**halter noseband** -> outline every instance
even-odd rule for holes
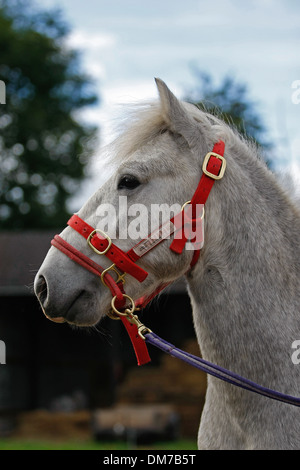
[[[174,235],[170,248],[174,253],[181,254],[187,242],[192,243],[194,251],[190,265],[190,269],[197,263],[203,243],[203,239],[196,237],[192,238],[193,235],[203,229],[204,206],[215,181],[223,177],[226,166],[226,160],[224,159],[225,143],[221,140],[214,145],[213,150],[206,155],[202,168],[203,172],[197,188],[191,200],[186,202],[182,207],[181,212],[153,232],[146,238],[142,240],[127,252],[125,252],[112,243],[111,238],[103,231],[92,227],[75,214],[68,220],[68,225],[84,237],[92,250],[99,255],[105,256],[112,262],[111,266],[105,269],[75,248],[57,234],[50,243],[56,248],[83,267],[99,277],[104,285],[109,288],[112,294],[112,310],[108,315],[114,319],[121,319],[130,337],[135,350],[139,366],[150,361],[143,335],[146,329],[134,314],[135,310],[143,308],[160,292],[170,283],[161,284],[151,295],[143,297],[135,301],[124,292],[125,275],[129,274],[140,282],[144,281],[148,275],[146,271],[136,264],[137,261],[169,236]],[[125,305],[129,300],[129,306]]]

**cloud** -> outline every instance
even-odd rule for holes
[[[78,50],[82,50],[84,53],[82,58],[83,60],[84,67],[87,71],[94,79],[102,81],[106,76],[107,72],[106,61],[105,59],[117,45],[118,39],[116,35],[112,33],[101,32],[101,33],[90,32],[82,29],[78,29],[70,33],[65,42],[66,47]]]
[[[185,0],[142,2],[138,0],[113,0],[106,2],[95,0],[86,0],[84,5],[80,0],[60,0],[61,4],[73,20],[74,28],[68,39],[69,46],[82,50],[84,69],[95,78],[101,100],[98,108],[91,108],[84,113],[87,120],[99,125],[102,145],[113,139],[115,123],[123,113],[123,107],[118,105],[151,99],[157,96],[153,77],[158,76],[165,80],[172,90],[180,97],[195,85],[195,77],[189,64],[198,64],[198,68],[207,71],[218,82],[225,75],[229,73],[248,85],[252,95],[260,104],[275,145],[280,148],[282,131],[277,124],[278,115],[283,114],[282,107],[278,111],[276,103],[290,101],[290,84],[293,80],[300,79],[297,66],[300,34],[300,3],[293,0],[252,0],[248,3],[237,0]],[[285,111],[290,142],[298,136],[298,115],[300,107],[287,106]],[[296,159],[300,158],[296,145],[292,145],[292,153]],[[45,0],[50,4],[59,0]]]
[[[98,52],[102,49],[114,46],[117,41],[116,35],[109,33],[92,33],[82,30],[75,30],[71,32],[67,39],[67,46],[71,47],[83,49],[88,49],[90,52],[95,50]]]

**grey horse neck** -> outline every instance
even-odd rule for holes
[[[261,384],[285,393],[299,395],[300,366],[294,365],[291,360],[292,344],[299,334],[300,296],[300,248],[299,243],[300,219],[299,212],[277,184],[270,172],[241,144],[238,151],[231,150],[227,156],[227,168],[225,177],[213,190],[206,206],[206,242],[199,261],[188,281],[193,310],[195,328],[203,357]],[[207,396],[199,433],[199,447],[230,448],[287,448],[300,446],[300,410],[282,405],[234,388],[213,378],[209,378]],[[250,428],[255,421],[255,429]]]

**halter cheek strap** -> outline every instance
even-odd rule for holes
[[[105,255],[113,264],[108,268],[104,269],[99,265],[57,235],[52,239],[51,244],[80,265],[94,274],[100,277],[104,285],[109,288],[112,294],[112,308],[114,313],[109,314],[115,319],[121,319],[129,335],[135,351],[139,366],[150,361],[144,336],[141,333],[143,325],[139,322],[137,316],[133,314],[134,310],[143,308],[160,292],[171,283],[164,283],[148,296],[144,296],[134,302],[124,291],[124,277],[127,272],[140,282],[144,281],[148,275],[146,271],[136,264],[137,261],[164,240],[174,234],[170,248],[174,253],[181,254],[188,240],[192,244],[194,252],[190,266],[191,269],[197,262],[203,242],[202,238],[198,236],[202,229],[204,214],[204,206],[215,181],[223,177],[227,163],[224,157],[225,143],[221,140],[214,145],[213,150],[206,155],[202,166],[203,173],[197,188],[191,200],[184,204],[180,213],[153,232],[145,239],[139,242],[127,252],[125,252],[113,244],[109,236],[99,229],[95,229],[75,214],[68,220],[68,225],[86,239],[88,244],[93,251],[99,255]],[[126,298],[131,301],[131,311],[126,305]]]
[[[203,173],[197,188],[190,202],[189,209],[189,221],[187,222],[182,222],[182,218],[184,217],[185,221],[187,220],[187,214],[180,213],[177,219],[177,224],[179,221],[179,226],[181,229],[177,233],[170,247],[171,250],[179,254],[181,254],[189,237],[192,232],[195,233],[195,227],[201,216],[198,212],[198,207],[202,205],[204,206],[215,181],[222,178],[224,174],[226,166],[226,162],[224,158],[225,145],[224,141],[220,141],[214,145],[213,151],[207,154],[203,163]],[[197,261],[201,251],[196,249],[194,255],[192,262],[193,266]]]

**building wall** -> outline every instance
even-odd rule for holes
[[[88,406],[106,405],[112,402],[113,396],[112,362],[113,358],[110,354],[111,347],[99,333],[71,328],[67,325],[57,325],[51,322],[44,317],[34,297],[30,296],[22,297],[0,297],[0,339],[6,343],[6,364],[0,366],[0,410],[15,410],[53,407],[64,397],[70,397],[78,391],[83,396]],[[104,381],[106,387],[101,387]]]

